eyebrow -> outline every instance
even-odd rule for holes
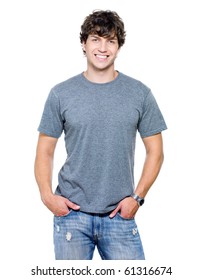
[[[108,39],[113,40],[118,40],[117,36],[111,36],[107,37]]]
[[[108,35],[110,36],[100,36],[96,34],[90,34],[89,37],[99,38],[100,37],[106,38],[110,40],[116,40],[117,42],[118,39],[116,35],[112,36]]]

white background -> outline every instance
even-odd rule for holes
[[[2,267],[0,272],[4,279],[11,279],[11,275],[30,277],[28,268],[41,264],[47,266],[54,263],[52,236],[52,215],[41,202],[33,171],[36,144],[38,135],[37,130],[45,100],[52,86],[85,70],[86,62],[81,49],[79,38],[80,27],[85,17],[95,9],[109,9],[117,11],[125,23],[127,33],[126,42],[116,61],[116,69],[143,82],[152,89],[165,118],[169,129],[163,133],[165,150],[165,160],[161,173],[146,198],[145,204],[137,214],[137,221],[144,245],[147,262],[157,266],[167,266],[172,265],[175,270],[174,280],[187,275],[196,279],[200,279],[199,267],[202,247],[201,242],[201,186],[201,122],[202,118],[200,97],[202,93],[201,76],[202,55],[201,30],[202,23],[200,1],[194,0],[190,1],[136,0],[132,1],[108,0],[77,0],[71,1],[59,0],[11,1],[7,0],[0,3],[0,46],[1,96],[0,100],[1,142],[0,149],[1,171],[1,226],[0,251]],[[65,158],[63,140],[61,136],[56,153],[54,175],[54,187],[57,183],[57,172]],[[138,137],[135,172],[138,180],[144,157],[144,149]],[[94,262],[99,266],[99,255],[95,253]]]

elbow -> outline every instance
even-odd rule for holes
[[[159,156],[159,162],[160,168],[163,164],[164,160],[164,153],[162,152]]]
[[[162,151],[161,157],[161,161],[163,165],[164,159],[164,153]]]

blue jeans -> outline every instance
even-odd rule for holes
[[[96,246],[100,255],[103,260],[143,260],[145,259],[142,245],[139,233],[134,219],[124,219],[119,213],[113,218],[109,218],[109,214],[90,214],[79,211],[70,210],[68,215],[60,217],[54,216],[54,238],[55,256],[56,260],[91,260]]]

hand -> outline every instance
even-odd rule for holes
[[[49,210],[56,216],[63,216],[68,214],[69,212],[69,208],[73,209],[74,210],[79,210],[80,208],[80,206],[61,196],[53,194],[52,194],[45,198],[42,198],[43,203],[44,203]]]
[[[119,212],[122,217],[128,219],[132,219],[135,215],[139,207],[138,203],[137,202],[134,198],[130,197],[125,197],[112,212],[109,216],[111,218],[112,218]]]

